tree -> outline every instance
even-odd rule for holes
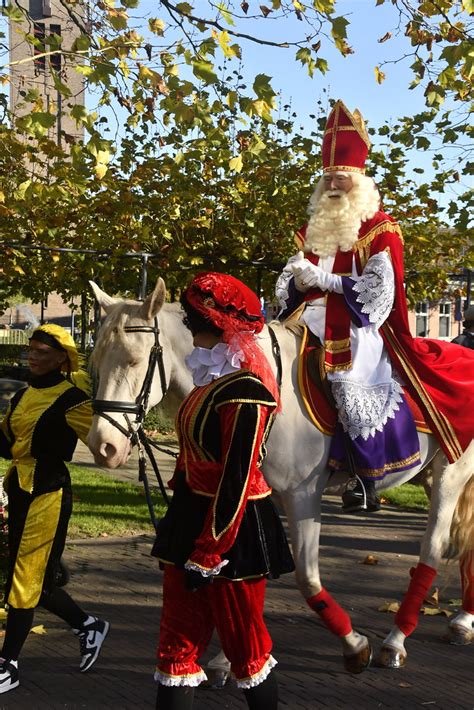
[[[250,42],[287,49],[311,75],[328,69],[323,50],[332,41],[343,56],[355,51],[349,44],[349,19],[338,14],[335,0],[251,2],[199,3],[156,1],[156,16],[140,21],[138,0],[100,0],[87,7],[83,1],[60,0],[81,32],[73,47],[65,48],[57,36],[46,37],[41,48],[48,61],[58,52],[63,55],[62,73],[53,76],[64,107],[87,132],[83,143],[67,135],[64,149],[46,138],[57,107],[46,107],[37,92],[27,92],[24,99],[30,110],[4,122],[0,135],[3,202],[0,192],[0,225],[5,243],[93,249],[101,253],[63,256],[58,252],[29,252],[28,260],[15,249],[5,248],[3,298],[20,286],[25,296],[39,301],[46,291],[56,290],[68,297],[85,289],[87,277],[98,277],[116,290],[132,291],[139,267],[124,270],[121,254],[148,251],[158,254],[151,267],[166,274],[169,285],[179,287],[188,276],[183,267],[229,268],[246,278],[239,261],[283,260],[291,253],[294,228],[301,223],[319,161],[320,129],[305,137],[290,110],[279,105],[269,76],[259,74],[249,83],[243,79],[243,47]],[[414,273],[412,299],[441,294],[449,272],[473,261],[467,221],[471,196],[461,195],[450,204],[451,229],[449,243],[435,196],[460,171],[460,161],[470,171],[469,152],[461,142],[471,134],[465,114],[472,85],[471,0],[441,0],[412,3],[407,0],[390,0],[399,26],[409,36],[413,49],[414,90],[424,87],[427,111],[371,131],[387,144],[373,152],[371,170],[381,186],[386,206],[401,220],[406,235],[408,270]],[[406,175],[407,150],[432,147],[431,129],[443,143],[458,146],[456,166],[447,165],[441,152],[434,155],[435,177],[418,187]],[[80,72],[98,105],[110,110],[104,115],[75,103],[65,79],[69,71]],[[284,28],[295,16],[302,26],[301,40],[285,41],[260,31],[260,27]],[[120,142],[104,137],[116,106],[127,114]],[[25,12],[13,2],[4,12],[21,27]],[[376,67],[376,80],[383,81],[385,65]],[[264,282],[268,294],[274,277]],[[389,31],[379,41],[390,41]]]

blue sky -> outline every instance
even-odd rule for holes
[[[340,98],[352,109],[357,106],[372,126],[379,126],[404,114],[413,114],[424,106],[421,90],[409,91],[408,86],[412,79],[409,67],[413,60],[407,60],[385,67],[386,80],[380,85],[375,81],[374,67],[383,60],[395,60],[412,51],[409,42],[402,32],[396,36],[397,14],[392,5],[375,6],[375,0],[340,0],[337,4],[338,14],[345,15],[349,18],[348,35],[349,44],[354,50],[354,54],[344,57],[334,48],[328,39],[323,38],[319,54],[329,61],[329,70],[324,76],[317,72],[311,80],[299,62],[293,61],[294,49],[284,50],[244,46],[244,60],[249,74],[259,72],[273,76],[273,87],[281,91],[285,101],[291,99],[293,107],[303,119],[314,111],[315,102],[325,88],[328,96],[335,99]],[[291,24],[292,34],[295,38],[305,34],[303,24],[295,19]],[[388,31],[392,31],[392,38],[383,44],[377,42]],[[281,23],[282,28],[289,28],[289,23]]]

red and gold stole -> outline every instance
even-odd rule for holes
[[[343,295],[338,293],[322,291],[318,288],[308,290],[305,295],[305,301],[326,297],[326,316],[324,344],[325,351],[324,366],[327,372],[350,369],[352,365],[350,341],[350,313]],[[354,254],[352,250],[347,252],[337,251],[335,258],[332,273],[340,275],[352,276],[352,262]],[[304,257],[317,266],[320,257],[307,252]]]

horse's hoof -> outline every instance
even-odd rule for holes
[[[443,640],[445,640],[453,645],[469,645],[474,638],[474,631],[466,628],[466,627],[454,624],[448,627],[447,633],[443,636]]]
[[[349,656],[344,656],[344,664],[345,670],[351,673],[356,674],[363,672],[370,665],[372,658],[372,649],[370,643],[367,642],[367,645],[357,653]]]
[[[390,646],[384,645],[381,649],[375,661],[375,665],[379,667],[397,669],[405,666],[407,657],[406,652],[394,648]]]
[[[208,687],[219,690],[223,688],[226,684],[230,676],[230,672],[220,669],[215,669],[209,668],[206,669],[207,681],[204,681],[201,685],[204,687]]]

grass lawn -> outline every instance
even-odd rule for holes
[[[123,536],[153,532],[143,487],[120,481],[95,469],[69,464],[73,488],[73,512],[69,526],[68,538],[76,538],[110,536]],[[405,508],[428,509],[428,500],[422,486],[407,483],[400,487],[384,491],[382,497],[388,503]],[[153,492],[153,500],[157,519],[164,514],[166,507],[158,492]],[[6,461],[0,459],[0,476],[4,473],[8,465]]]
[[[381,492],[381,498],[389,503],[403,508],[420,509],[428,510],[429,502],[423,487],[420,485],[405,483],[404,485]]]
[[[124,536],[142,533],[154,533],[150,519],[143,487],[120,481],[95,469],[69,464],[73,488],[73,513],[70,521],[68,534],[69,538],[109,536]],[[159,518],[164,514],[165,506],[159,493],[154,493],[155,514]],[[0,475],[4,473],[8,466],[8,462],[1,460],[0,465]]]

